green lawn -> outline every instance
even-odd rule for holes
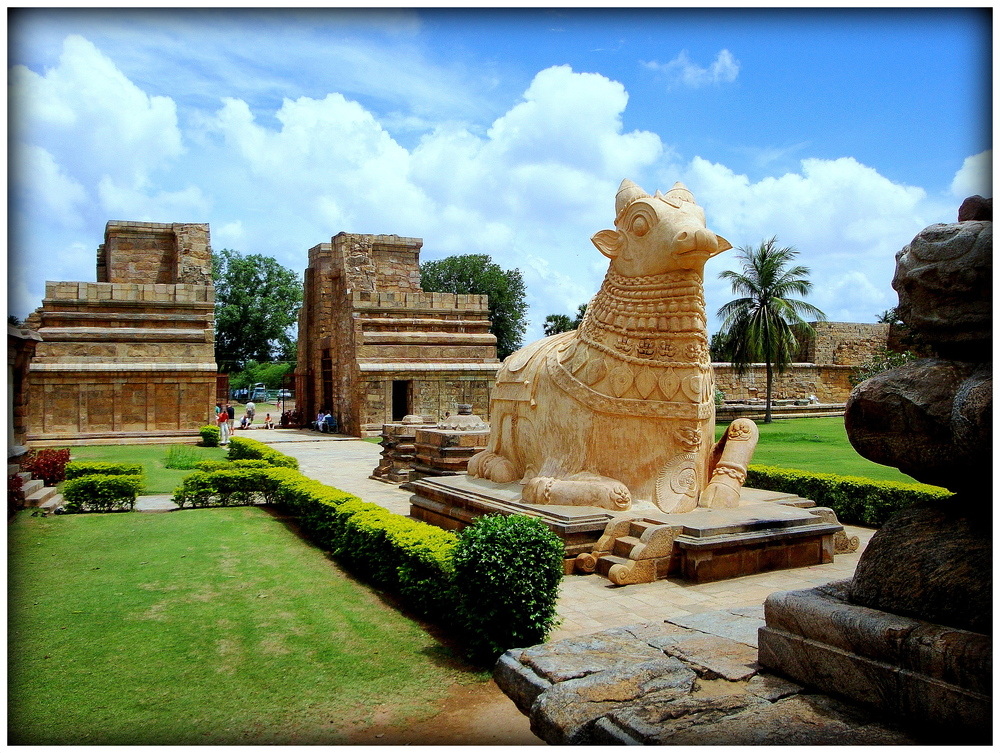
[[[752,463],[805,471],[864,477],[876,480],[915,483],[915,480],[894,468],[874,463],[860,456],[852,447],[847,436],[843,417],[780,419],[770,424],[757,423],[761,436]],[[721,424],[716,427],[716,437],[720,437],[726,426]]]
[[[192,470],[178,470],[165,468],[165,464],[170,445],[91,445],[71,448],[72,460],[122,462],[141,463],[145,470],[146,489],[144,494],[155,494],[172,493],[180,484],[184,476],[190,474]],[[203,460],[220,460],[226,457],[227,447],[201,447],[193,445],[184,445]]]
[[[367,723],[378,712],[381,724],[401,723],[443,696],[455,681],[482,682],[488,679],[459,663],[417,625],[350,577],[266,510],[258,508],[221,508],[176,512],[34,517],[22,510],[9,527],[9,744],[338,744],[347,724]]]

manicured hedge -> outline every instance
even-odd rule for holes
[[[417,614],[460,633],[472,660],[488,664],[508,648],[541,642],[555,624],[555,608],[563,567],[563,544],[539,521],[518,516],[493,516],[481,519],[459,534],[402,516],[306,477],[290,467],[236,468],[196,472],[188,476],[173,498],[178,505],[195,507],[231,504],[277,504],[296,518],[304,532],[354,573],[381,589],[394,593]]]
[[[937,487],[920,484],[870,480],[866,478],[807,472],[766,466],[752,465],[748,468],[747,486],[763,489],[791,493],[815,501],[817,505],[833,509],[841,523],[878,527],[896,512],[919,502],[939,501],[953,496],[951,492]]]
[[[144,471],[143,466],[137,463],[120,463],[100,461],[72,461],[65,466],[65,479],[73,479],[88,475],[143,475]]]
[[[254,460],[246,459],[244,460],[209,460],[199,461],[194,464],[194,469],[208,472],[232,468],[267,468],[273,466],[265,460]]]
[[[133,509],[137,498],[143,488],[143,477],[139,475],[118,475],[92,474],[82,476],[66,481],[62,489],[62,494],[65,500],[62,510],[69,513],[86,512],[107,512]]]
[[[227,457],[230,460],[252,459],[259,460],[266,460],[270,465],[298,469],[298,462],[296,458],[281,453],[262,442],[248,438],[233,436],[229,442],[229,449]]]
[[[201,438],[200,446],[211,447],[215,447],[219,446],[221,437],[221,431],[218,426],[207,425],[200,428],[199,431]]]

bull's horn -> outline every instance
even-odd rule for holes
[[[636,184],[627,178],[622,181],[616,196],[615,206],[616,210],[616,216],[620,216],[624,209],[634,201],[641,198],[649,198],[649,194]]]
[[[675,201],[679,201],[692,203],[696,203],[693,195],[684,184],[678,181],[674,185],[672,189],[667,193],[665,197],[668,201],[672,199]]]

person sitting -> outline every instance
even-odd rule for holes
[[[325,417],[325,414],[323,410],[320,410],[317,415],[316,420],[313,422],[312,427],[315,430],[319,431],[323,431],[323,425]]]
[[[268,429],[274,429],[274,423],[271,417],[270,413],[267,413],[264,420],[263,428]]]
[[[324,431],[330,433],[335,433],[337,426],[337,422],[335,418],[328,412],[324,415]]]
[[[240,425],[240,429],[247,429],[251,428],[252,418],[249,414],[245,413],[241,420]]]

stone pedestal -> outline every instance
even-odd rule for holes
[[[382,449],[379,465],[374,470],[370,478],[391,483],[402,483],[410,480],[415,458],[414,440],[418,427],[424,424],[424,420],[421,416],[411,415],[405,417],[401,423],[383,424],[380,444]]]
[[[491,427],[478,416],[472,413],[472,405],[462,403],[458,408],[458,414],[447,418],[432,428],[421,428],[417,430],[414,442],[415,452],[412,479],[429,476],[450,476],[466,472],[469,460],[475,454],[486,449]]]
[[[932,725],[947,734],[949,744],[988,743],[991,718],[992,653],[990,636],[900,616],[850,603],[847,598],[849,581],[808,590],[772,594],[765,602],[766,625],[759,630],[759,664],[792,679],[830,694],[858,702],[923,727]]]
[[[611,521],[631,517],[674,528],[673,549],[656,570],[654,577],[678,577],[695,582],[707,582],[772,570],[833,562],[835,538],[844,528],[831,520],[826,508],[807,508],[815,503],[792,495],[748,489],[740,507],[728,509],[700,508],[690,513],[668,514],[661,511],[637,510],[616,514],[604,508],[574,505],[535,505],[522,501],[520,483],[501,484],[461,475],[452,477],[424,478],[411,482],[411,517],[448,529],[461,529],[484,514],[521,514],[539,518],[564,541],[567,574],[575,569],[577,556],[592,553]]]

